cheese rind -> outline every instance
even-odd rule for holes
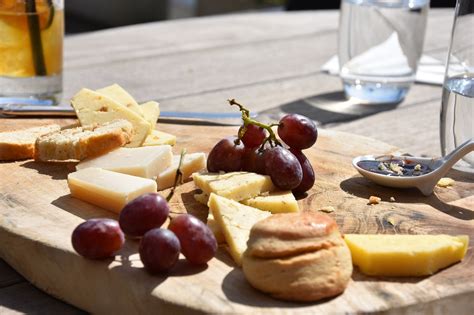
[[[152,130],[151,132],[146,138],[142,145],[143,146],[152,146],[163,145],[167,144],[173,146],[176,144],[176,136],[175,136],[171,134],[156,130]]]
[[[257,196],[264,192],[275,190],[273,184],[269,176],[246,172],[230,172],[221,174],[215,173],[197,173],[193,174],[193,179],[197,187],[199,187],[205,194],[209,195],[212,193],[234,200],[239,201]]]
[[[135,112],[141,116],[144,116],[141,108],[136,101],[127,91],[117,84],[114,84],[97,90],[95,91],[110,98],[114,100],[125,107]]]
[[[209,199],[209,205],[210,211],[224,235],[225,240],[229,248],[229,252],[236,263],[240,266],[242,265],[242,256],[247,247],[247,243],[250,234],[250,230],[255,223],[271,215],[271,213],[266,211],[262,211],[242,204],[236,201],[225,198],[212,193]]]
[[[88,168],[68,174],[68,185],[72,196],[111,211],[118,213],[122,210],[126,203],[145,193],[156,192],[156,182],[153,180],[119,173],[98,168]]]
[[[198,172],[206,167],[206,161],[204,153],[198,152],[200,153],[193,153],[185,154],[181,167],[182,179],[183,181],[189,178],[194,172]],[[180,159],[180,155],[174,155],[172,159],[171,165],[160,173],[157,178],[158,190],[161,190],[172,187],[174,184],[175,179]]]
[[[99,124],[109,122],[118,119],[126,119],[132,124],[134,129],[131,141],[126,147],[136,147],[140,146],[151,131],[150,124],[142,117],[138,114],[122,105],[110,98],[97,92],[83,88],[71,99],[71,103],[74,108],[79,120],[83,126],[86,125]]]
[[[344,238],[351,252],[354,265],[357,265],[362,272],[368,275],[385,276],[424,276],[433,274],[439,270],[448,266],[462,259],[466,253],[469,240],[468,236],[430,235],[378,235],[346,234]]]
[[[140,104],[139,108],[140,107],[143,114],[143,117],[149,122],[152,127],[152,129],[154,129],[160,114],[160,110],[159,103],[158,103],[154,101],[150,101],[143,104]]]
[[[269,211],[272,213],[298,212],[299,210],[298,204],[291,191],[276,191],[270,193],[266,195],[257,196],[253,198],[242,200],[241,203],[262,210]]]
[[[120,148],[95,158],[84,160],[76,166],[77,170],[93,167],[101,168],[121,173],[147,178],[151,178],[155,179],[162,172],[171,165],[173,156],[171,146],[167,145],[152,147],[124,148]]]

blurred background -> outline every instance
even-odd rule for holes
[[[66,33],[71,34],[133,24],[164,20],[229,13],[243,11],[302,10],[312,10],[335,9],[339,8],[340,0],[313,1],[301,0],[133,0],[68,0],[65,5],[66,19]],[[454,7],[456,0],[431,0],[431,7]]]

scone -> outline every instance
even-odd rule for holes
[[[41,136],[36,139],[34,157],[38,161],[84,160],[85,158],[98,156],[125,145],[130,142],[133,130],[132,124],[126,120],[120,119],[97,125],[91,125],[66,129]]]
[[[340,294],[344,291],[350,279],[352,272],[352,265],[351,254],[338,229],[336,222],[328,216],[317,212],[309,211],[298,213],[284,213],[271,216],[255,224],[251,230],[247,249],[243,257],[243,270],[246,278],[252,286],[277,298],[292,301],[314,301]]]

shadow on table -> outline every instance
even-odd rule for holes
[[[449,176],[454,179],[459,187],[457,190],[446,188],[435,188],[435,192],[429,196],[424,196],[416,188],[408,189],[398,189],[381,186],[372,182],[365,178],[358,176],[352,177],[340,183],[341,189],[355,196],[366,199],[371,195],[375,195],[379,197],[384,201],[388,201],[391,197],[395,198],[394,204],[412,204],[419,203],[426,204],[436,209],[441,212],[458,219],[467,221],[474,220],[474,210],[453,204],[457,200],[469,197],[473,193],[466,189],[461,188],[465,184],[472,184],[473,180],[468,180],[468,177],[457,171],[450,171]],[[410,220],[428,220],[425,214],[421,212],[413,210],[408,214]],[[439,222],[440,227],[445,223]]]
[[[297,113],[308,117],[322,124],[326,124],[333,123],[351,121],[372,115],[381,112],[395,109],[400,103],[378,104],[363,104],[360,100],[354,99],[346,99],[343,91],[336,91],[317,95],[287,103],[263,112],[260,114],[271,114],[280,112],[287,113]]]

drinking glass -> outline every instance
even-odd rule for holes
[[[474,39],[473,35],[474,27],[474,0],[457,0],[451,40],[447,61],[445,77],[443,88],[440,125],[441,147],[444,156],[466,141],[474,138]],[[456,164],[453,168],[463,171],[474,173],[474,152],[467,155]]]
[[[0,104],[30,104],[53,105],[59,103],[62,89],[62,76],[64,21],[63,8],[63,0],[0,0]]]
[[[415,79],[418,63],[422,53],[429,5],[429,0],[341,0],[338,52],[340,71],[346,97],[359,99],[365,103],[396,103],[402,101]]]

